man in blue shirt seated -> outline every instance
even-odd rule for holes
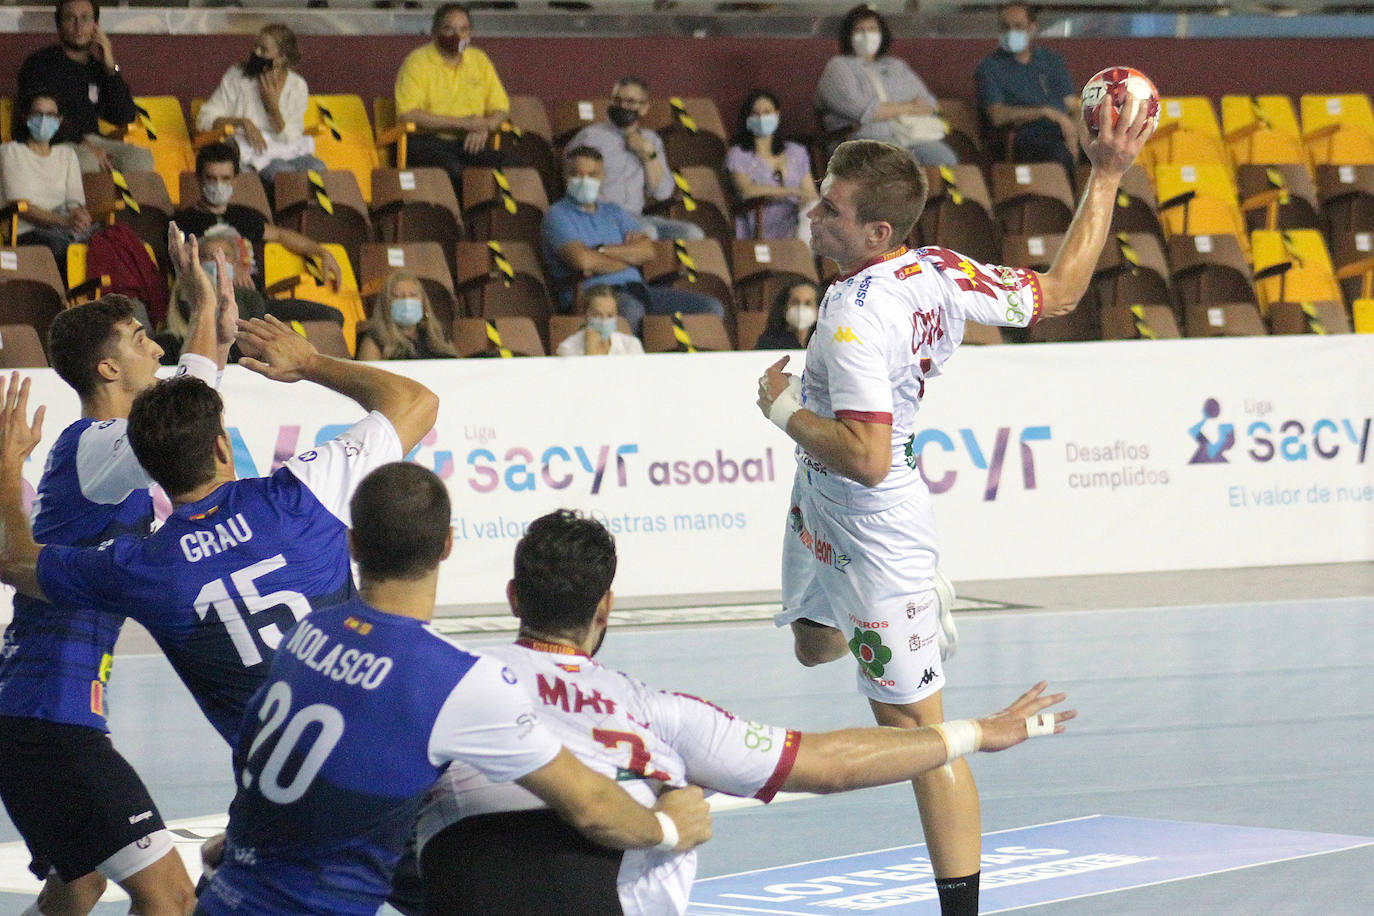
[[[198,378],[182,377],[158,382],[133,400],[128,422],[129,441],[140,464],[169,495],[175,509],[162,527],[145,539],[119,537],[88,548],[35,544],[22,505],[20,475],[24,459],[39,439],[41,423],[25,424],[22,410],[30,382],[12,377],[0,427],[0,578],[33,598],[130,616],[148,628],[212,725],[231,746],[235,740],[247,701],[261,684],[284,633],[309,612],[343,602],[354,595],[346,540],[349,498],[361,479],[375,467],[403,458],[433,426],[439,398],[418,382],[378,368],[320,355],[306,339],[275,318],[239,322],[239,336],[260,358],[242,358],[241,365],[277,381],[309,380],[358,401],[368,414],[339,436],[291,459],[269,477],[236,480],[233,447],[223,424],[223,403],[218,393]]]
[[[645,285],[639,267],[654,257],[653,242],[642,231],[638,220],[616,204],[597,201],[604,175],[603,157],[597,150],[583,145],[568,150],[564,162],[567,195],[550,208],[542,224],[542,257],[557,290],[559,310],[565,313],[572,311],[579,283],[589,279],[616,289],[619,311],[637,335],[645,313],[656,314],[686,313],[724,315],[723,305],[715,298],[688,291]]]
[[[1057,161],[1064,165],[1073,183],[1080,128],[1080,98],[1062,57],[1057,52],[1032,43],[1038,30],[1035,7],[1023,2],[1006,3],[999,9],[999,49],[983,60],[974,72],[980,112],[985,128],[997,135],[1009,134],[1015,162]],[[999,158],[1005,155],[1005,150],[993,150]]]
[[[371,472],[351,499],[350,549],[359,566],[360,595],[341,605],[313,613],[287,633],[264,685],[249,703],[235,757],[237,789],[223,846],[208,845],[206,858],[221,863],[202,895],[197,915],[290,914],[373,916],[390,891],[393,870],[411,832],[424,795],[451,762],[465,763],[497,783],[513,781],[536,795],[590,840],[618,849],[653,848],[683,852],[710,838],[709,815],[700,788],[667,791],[643,807],[609,778],[581,764],[543,724],[513,670],[498,661],[470,653],[432,629],[439,565],[452,551],[451,505],[445,485],[434,473],[414,464],[397,462]]]

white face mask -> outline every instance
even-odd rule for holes
[[[872,57],[877,54],[882,42],[882,36],[880,31],[871,31],[866,30],[852,32],[852,46],[855,54],[862,57]]]
[[[590,176],[576,176],[568,179],[566,184],[568,196],[576,203],[584,206],[592,204],[598,199],[600,184],[600,180]]]
[[[214,207],[222,207],[227,205],[233,194],[233,183],[228,181],[211,180],[201,183],[201,195],[208,204]]]
[[[815,325],[818,315],[818,311],[815,305],[795,303],[788,306],[786,314],[787,325],[795,330],[804,332]]]

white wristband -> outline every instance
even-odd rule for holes
[[[769,415],[770,420],[786,433],[788,421],[793,414],[802,408],[800,400],[801,382],[800,377],[793,377],[790,381],[788,386],[773,402],[770,408]]]
[[[662,839],[653,849],[657,851],[669,852],[675,850],[681,840],[675,823],[669,815],[662,811],[654,811],[655,815],[660,824],[663,835]]]
[[[1056,725],[1054,714],[1046,712],[1026,718],[1027,737],[1030,738],[1054,734]]]
[[[965,719],[936,724],[932,726],[940,735],[946,746],[947,755],[946,762],[948,762],[978,750],[981,742],[981,728],[975,720]]]

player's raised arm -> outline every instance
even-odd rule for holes
[[[230,270],[223,252],[217,250],[214,256],[217,267],[217,283],[213,282],[201,264],[198,241],[194,235],[185,235],[173,221],[168,227],[168,253],[178,279],[178,290],[187,295],[190,312],[190,326],[184,352],[203,356],[214,361],[218,370],[224,370],[237,332],[237,306]]]
[[[1152,117],[1146,105],[1136,105],[1131,122],[1112,118],[1102,118],[1099,133],[1095,139],[1083,145],[1092,166],[1077,213],[1067,231],[1064,242],[1049,271],[1039,276],[1045,303],[1041,316],[1053,317],[1071,312],[1085,293],[1106,238],[1122,176],[1129,169],[1153,131]]]
[[[608,778],[592,771],[564,748],[551,762],[515,781],[537,796],[588,839],[603,846],[616,849],[657,848],[686,852],[711,838],[709,807],[700,788],[690,787],[664,792],[651,812]]]
[[[280,320],[270,315],[266,318],[239,322],[239,341],[259,354],[259,358],[242,357],[239,364],[270,379],[283,382],[310,381],[354,399],[368,411],[378,411],[390,421],[402,444],[402,454],[408,453],[435,424],[439,397],[421,383],[375,366],[322,355],[306,339]]]
[[[822,733],[803,733],[792,769],[782,786],[783,790],[831,793],[906,781],[957,758],[976,751],[995,752],[1015,746],[1030,737],[1064,732],[1064,723],[1076,716],[1074,709],[1050,714],[1044,711],[1064,701],[1065,693],[1045,695],[1046,682],[1040,682],[1003,710],[978,720],[959,720],[921,728],[855,728]]]
[[[23,593],[41,599],[45,597],[38,583],[36,568],[41,546],[33,540],[31,526],[23,506],[22,489],[22,471],[24,462],[40,440],[45,406],[40,405],[35,411],[32,423],[26,421],[30,380],[16,373],[11,374],[8,384],[0,377],[0,578]]]

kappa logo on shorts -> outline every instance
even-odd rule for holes
[[[935,669],[932,667],[925,669],[919,682],[918,687],[923,687],[933,683],[937,675]]]
[[[886,666],[892,660],[892,650],[883,644],[880,634],[871,630],[866,631],[855,627],[853,636],[848,643],[849,650],[856,658],[865,674],[874,679],[882,678]]]

